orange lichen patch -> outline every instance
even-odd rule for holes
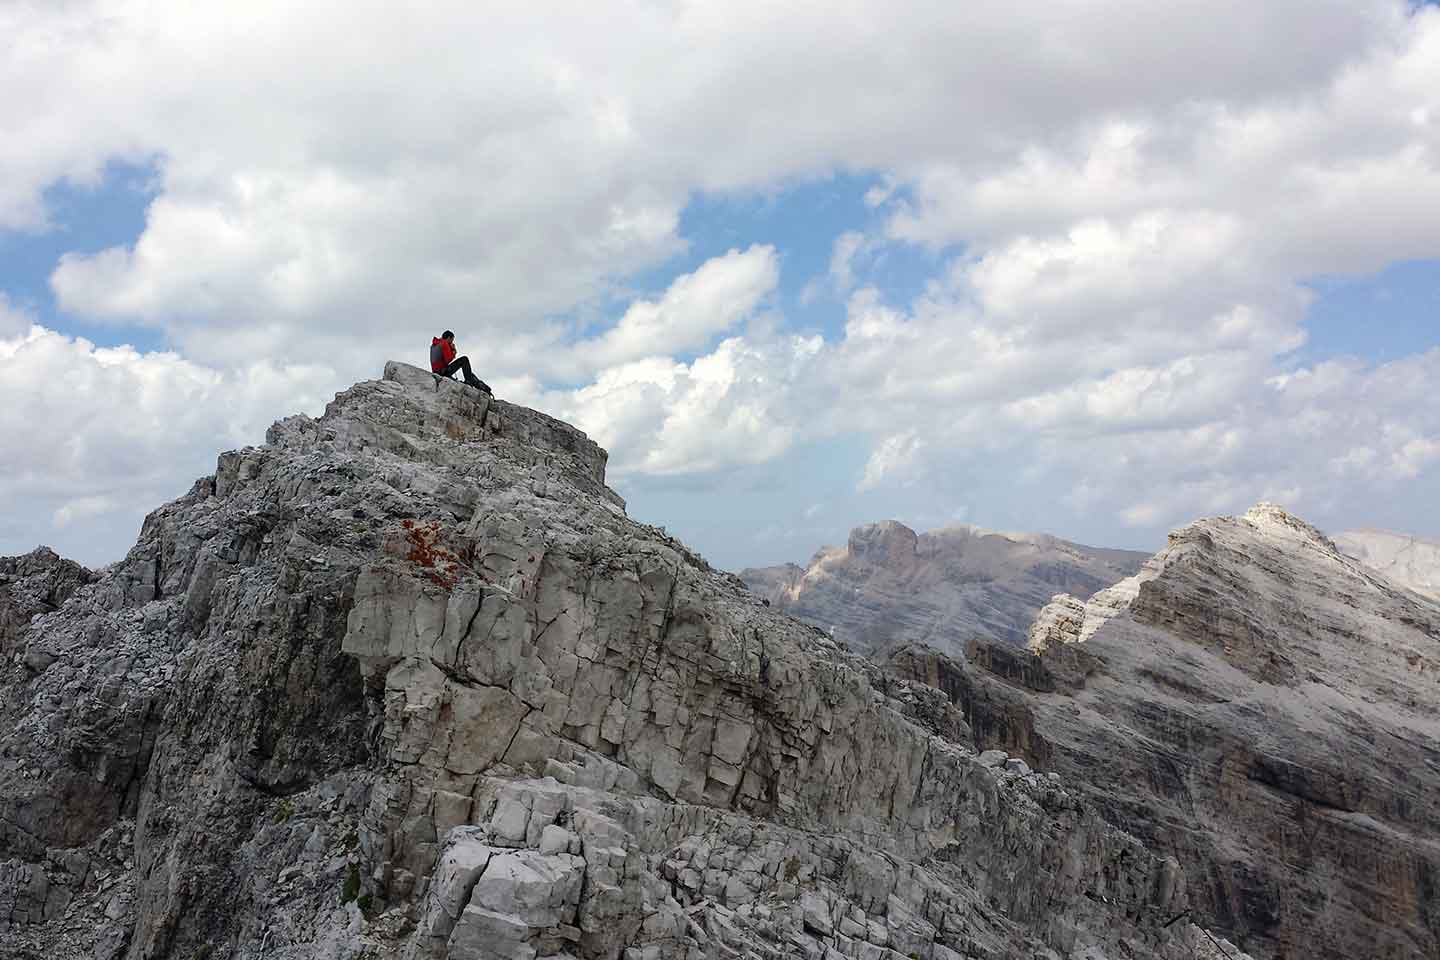
[[[466,573],[473,573],[466,558],[447,545],[444,532],[439,522],[420,523],[407,519],[402,522],[408,547],[405,559],[422,570],[427,578],[445,590],[453,589]]]

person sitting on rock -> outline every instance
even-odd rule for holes
[[[465,381],[468,385],[490,395],[493,391],[485,382],[474,376],[467,356],[456,356],[453,331],[446,330],[440,337],[433,338],[430,354],[432,373],[450,378],[458,371],[463,372]]]

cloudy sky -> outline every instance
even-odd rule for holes
[[[430,336],[449,326],[498,394],[574,421],[611,450],[611,480],[638,519],[667,526],[723,567],[804,558],[857,523],[894,516],[923,530],[960,522],[1054,533],[1096,544],[1156,548],[1177,524],[1274,498],[1329,530],[1376,525],[1440,539],[1440,7],[1390,0],[1056,0],[1052,3],[612,0],[602,4],[429,3],[424,17],[366,0],[208,4],[154,0],[0,0],[0,522],[0,555],[46,543],[92,564],[123,556],[146,512],[211,471],[218,450],[261,441],[270,421],[298,410],[318,414],[332,394],[396,357],[424,364]]]

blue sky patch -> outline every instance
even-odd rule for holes
[[[676,275],[694,271],[709,259],[756,244],[773,244],[780,258],[779,306],[791,330],[820,333],[832,342],[841,338],[845,320],[844,295],[838,295],[827,282],[835,240],[848,231],[878,238],[890,211],[886,205],[871,207],[864,202],[867,192],[883,183],[876,175],[836,174],[825,178],[791,182],[775,190],[696,193],[682,213],[679,232],[687,245],[684,253],[632,279],[629,286],[647,296],[659,296]],[[904,306],[920,295],[952,251],[933,252],[911,244],[884,243],[856,259],[857,282],[876,285],[889,303]]]
[[[1306,363],[1337,356],[1351,356],[1374,363],[1385,363],[1440,347],[1440,260],[1399,262],[1369,276],[1320,278],[1308,283],[1318,296],[1307,317],[1309,341],[1296,358]]]
[[[63,179],[46,190],[43,198],[51,226],[43,231],[0,231],[0,289],[6,292],[14,304],[30,312],[42,325],[76,336],[82,336],[104,347],[127,343],[146,351],[162,348],[164,335],[152,329],[128,325],[96,324],[58,310],[49,280],[62,255],[69,252],[91,254],[113,246],[133,244],[145,227],[146,209],[157,194],[155,165],[111,161],[97,186],[84,186]]]

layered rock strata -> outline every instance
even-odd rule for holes
[[[0,738],[0,957],[172,958],[616,958],[809,957],[813,958],[1192,957],[1212,941],[1187,921],[1188,887],[1178,866],[1102,820],[1064,781],[978,758],[963,720],[941,691],[889,676],[810,627],[781,615],[659,530],[633,521],[604,482],[605,452],[570,426],[393,362],[383,378],[342,392],[319,419],[292,417],[273,426],[264,445],[221,455],[216,473],[150,516],[128,557],[25,629],[21,642],[51,658],[39,672],[11,662],[0,676],[4,702],[18,704]]]
[[[962,662],[915,647],[897,654],[892,665],[906,677],[942,688],[962,707],[978,746],[1007,751],[1075,786],[1114,824],[1181,862],[1197,915],[1260,958],[1429,958],[1440,954],[1440,607],[1348,557],[1317,530],[1276,507],[1264,504],[1242,517],[1205,520],[1183,528],[1137,575],[1084,601],[1061,595],[1035,620],[1030,653],[997,643],[975,642]]]
[[[880,657],[909,643],[921,643],[955,656],[962,655],[966,644],[977,637],[1024,645],[1029,625],[1039,610],[1059,591],[1083,597],[1134,573],[1147,555],[1135,552],[1088,547],[1041,534],[1000,534],[965,525],[919,534],[899,522],[887,521],[854,528],[844,548],[821,548],[804,568],[794,564],[742,570],[740,575],[750,587],[780,609],[816,625],[856,651]]]

